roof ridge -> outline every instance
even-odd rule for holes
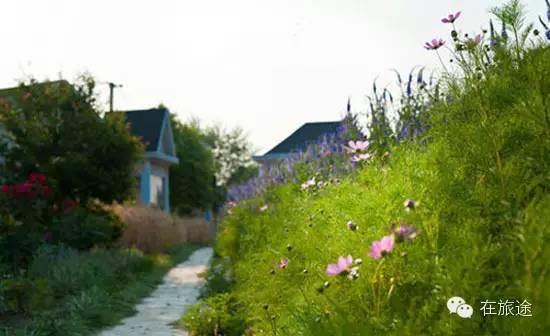
[[[337,125],[341,124],[344,121],[340,120],[340,121],[309,122],[305,123],[296,129],[288,136],[264,154],[264,155],[278,153],[286,153],[303,146],[312,141],[315,141],[324,134],[337,132]]]

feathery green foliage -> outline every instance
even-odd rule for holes
[[[480,75],[449,79],[447,84],[449,99],[436,102],[427,110],[430,130],[414,141],[392,145],[390,157],[376,156],[368,166],[315,193],[306,193],[295,183],[272,189],[262,197],[239,204],[221,225],[216,246],[218,268],[210,271],[211,293],[229,292],[212,296],[206,301],[206,306],[218,296],[230,297],[240,309],[230,312],[223,308],[218,312],[221,320],[240,319],[252,334],[293,335],[542,335],[549,329],[550,285],[547,262],[550,257],[550,58],[550,48],[542,45],[527,50],[517,44],[500,48],[493,64],[476,72]],[[378,261],[368,257],[371,243],[390,233],[391,224],[406,223],[415,227],[419,234],[414,240],[396,243],[394,250]],[[482,315],[482,301],[508,300],[531,303],[531,317]],[[344,276],[330,277],[325,274],[326,267],[342,255],[362,259],[357,280]],[[216,330],[228,335],[236,332],[226,325],[226,331],[215,319],[203,320],[199,325],[188,322],[199,316],[195,309],[181,321],[195,336]],[[471,319],[463,319],[447,310],[446,301],[453,296],[463,297],[475,310]],[[407,198],[419,202],[414,210],[406,211],[402,204]],[[350,230],[346,224],[351,219],[359,225],[357,231]],[[278,262],[288,258],[288,266],[280,269]],[[263,204],[269,205],[267,211],[259,211]],[[225,276],[227,282],[213,281]],[[506,10],[513,14],[513,3]],[[211,288],[222,283],[225,288]],[[503,16],[504,20],[520,20]]]

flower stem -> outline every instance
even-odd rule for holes
[[[446,73],[449,74],[449,72],[443,61],[441,57],[441,55],[440,55],[438,50],[435,50],[438,57]]]

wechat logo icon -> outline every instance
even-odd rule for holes
[[[456,297],[451,297],[447,302],[447,307],[450,313],[451,314],[455,313],[462,318],[470,318],[473,314],[473,310],[472,306],[468,305],[463,298],[454,296]]]

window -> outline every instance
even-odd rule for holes
[[[161,209],[165,209],[164,198],[165,200],[165,178],[155,175],[151,175],[150,194],[151,204],[156,206]]]

